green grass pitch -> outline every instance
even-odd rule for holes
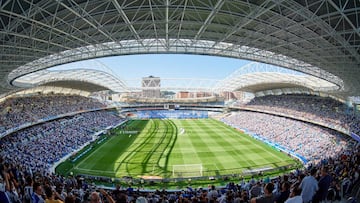
[[[165,178],[173,178],[187,176],[195,176],[200,174],[204,176],[211,176],[231,174],[240,174],[246,171],[255,170],[263,168],[275,168],[289,165],[297,163],[292,158],[242,133],[237,130],[230,127],[219,121],[212,119],[181,119],[167,120],[153,119],[151,120],[134,120],[129,123],[128,128],[140,130],[138,134],[124,134],[119,130],[116,135],[112,136],[98,148],[73,166],[74,173],[113,177],[118,177],[129,176],[133,177],[154,176]],[[182,166],[175,166],[175,174],[173,170],[173,165],[189,165],[188,167]],[[201,164],[202,173],[199,168]]]

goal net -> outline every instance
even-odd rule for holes
[[[202,164],[185,164],[183,165],[173,165],[173,177],[178,178],[196,177],[200,177],[203,176],[203,168]]]

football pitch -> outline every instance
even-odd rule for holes
[[[72,169],[74,173],[101,176],[114,177],[119,178],[125,176],[149,178],[170,178],[225,175],[232,174],[242,174],[267,169],[273,169],[298,163],[287,155],[280,152],[263,143],[256,140],[230,127],[219,121],[212,119],[152,119],[150,120],[133,120],[128,123],[125,128],[119,129],[97,148],[93,151],[87,154],[79,161],[74,164]],[[138,131],[135,135],[132,131]]]

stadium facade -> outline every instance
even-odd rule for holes
[[[158,77],[150,76],[148,77],[144,77],[143,76],[141,85],[143,90],[142,91],[142,97],[149,98],[160,98],[161,94],[160,95],[161,79]]]

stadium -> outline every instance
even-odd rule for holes
[[[0,202],[123,202],[165,202],[201,202],[205,203],[278,202],[358,202],[360,197],[360,18],[360,2],[353,0],[250,0],[246,1],[150,0],[131,1],[63,0],[52,1],[40,0],[5,0],[0,2],[0,144]],[[222,79],[214,80],[203,78],[167,78],[143,74],[138,81],[124,81],[101,60],[115,56],[122,60],[126,56],[164,54],[207,56],[251,61]],[[218,72],[224,71],[220,66]]]

